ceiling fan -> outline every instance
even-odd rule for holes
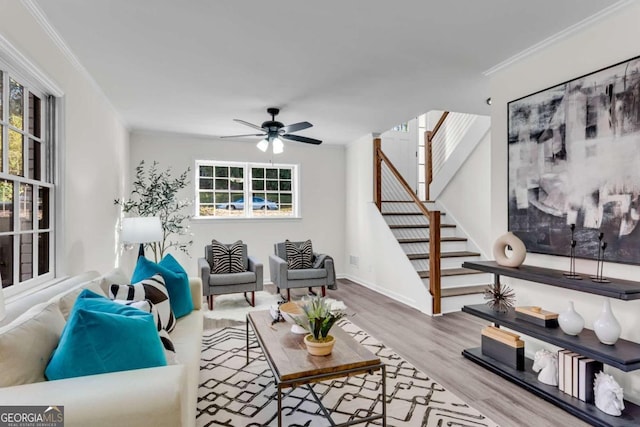
[[[259,136],[264,138],[256,145],[261,151],[266,152],[270,141],[273,146],[273,153],[278,154],[283,152],[283,144],[282,139],[311,144],[318,145],[323,141],[316,139],[292,134],[290,133],[297,132],[312,127],[311,123],[305,121],[285,126],[283,123],[275,120],[275,116],[279,115],[279,108],[268,108],[267,113],[271,115],[271,119],[264,122],[259,126],[240,119],[233,119],[237,122],[258,130],[263,133],[237,135],[223,136],[220,138],[229,138],[250,137]]]

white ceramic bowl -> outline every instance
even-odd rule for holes
[[[291,332],[298,334],[307,334],[308,331],[296,324],[292,316],[301,315],[303,312],[301,306],[295,302],[292,301],[281,304],[279,307],[281,313],[283,317],[287,322],[291,324]]]

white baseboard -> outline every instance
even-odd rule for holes
[[[341,278],[347,279],[381,294],[401,303],[417,310],[421,312],[426,314],[431,315],[431,313],[422,310],[414,304],[412,300],[410,300],[402,295],[376,285],[360,278],[347,274]]]
[[[412,301],[400,294],[393,292],[362,279],[348,274],[337,274],[335,279],[346,279],[379,293],[401,303],[417,310],[428,315],[432,315],[432,313],[424,311],[415,305]],[[274,283],[270,281],[264,281],[263,284],[268,285],[274,285]]]

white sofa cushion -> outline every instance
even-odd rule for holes
[[[109,296],[110,288],[111,284],[124,285],[129,285],[131,284],[130,280],[122,270],[118,268],[114,268],[114,269],[100,277],[100,285],[105,295]]]
[[[106,297],[106,295],[100,286],[101,280],[98,278],[85,283],[80,284],[74,288],[58,296],[53,297],[50,301],[56,301],[65,320],[67,320],[75,302],[80,293],[85,289],[88,289],[98,294]]]
[[[6,317],[0,321],[0,326],[7,325],[36,305],[40,303],[46,302],[53,298],[58,296],[67,291],[73,289],[94,279],[99,277],[99,273],[95,271],[90,271],[74,276],[70,276],[55,280],[55,282],[41,289],[36,289],[25,292],[25,295],[19,295],[21,297],[7,298]]]
[[[0,373],[0,387],[5,387],[30,383],[45,381],[44,372],[50,357],[57,345],[65,324],[65,320],[55,300],[36,305],[10,323],[0,329]]]

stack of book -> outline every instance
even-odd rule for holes
[[[603,363],[571,351],[569,350],[560,350],[558,353],[558,387],[561,391],[588,403],[593,403],[594,399],[594,381],[596,373],[603,371]]]

